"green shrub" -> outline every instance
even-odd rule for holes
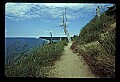
[[[84,46],[85,48],[85,50],[84,50],[81,48],[79,48],[79,54],[82,55],[92,71],[95,75],[100,77],[107,78],[114,78],[115,76],[115,56],[111,54],[110,54],[107,52],[106,51],[102,45],[101,44],[97,44],[95,43],[93,44],[88,46]]]
[[[116,31],[115,33],[116,26],[115,28],[116,22],[116,17],[115,19],[116,15],[115,13],[113,10],[114,13],[111,13],[112,14],[111,15],[107,15],[106,12],[101,14],[99,18],[95,16],[91,21],[84,26],[79,35],[78,41],[76,45],[77,45],[76,47],[80,55],[82,55],[88,64],[93,73],[94,73],[99,76],[101,77],[108,78],[114,78],[115,76],[115,49],[116,51],[115,46],[116,45],[115,42],[116,38],[115,37]],[[113,12],[111,11],[109,11],[111,12]],[[107,13],[109,14],[110,14],[110,13]]]
[[[62,41],[57,43],[54,44],[54,43],[50,45],[44,45],[44,46],[40,48],[41,47],[35,47],[31,49],[33,50],[29,51],[29,55],[26,56],[28,57],[23,57],[19,56],[18,58],[20,57],[19,61],[18,62],[14,62],[11,64],[9,64],[9,63],[5,65],[5,76],[10,77],[47,77],[48,74],[50,69],[51,69],[50,66],[55,64],[53,63],[61,56],[63,51],[64,51],[64,46],[68,44],[67,43],[66,41]],[[23,50],[23,48],[24,50],[27,45],[24,45],[22,48],[22,52],[19,52],[23,55],[24,53],[24,55],[28,53]],[[16,55],[18,55],[17,53]],[[13,57],[12,59],[14,59]]]
[[[100,37],[98,36],[102,33],[104,33],[110,29],[111,22],[112,23],[116,22],[115,21],[111,16],[108,16],[104,14],[101,14],[100,19],[99,19],[96,17],[95,17],[91,20],[90,21],[90,22],[85,25],[87,26],[84,26],[80,33],[79,38],[80,42],[83,43],[88,43],[93,41],[97,41]]]
[[[22,57],[26,57],[29,53],[28,46],[29,46],[26,42],[23,44],[22,45],[20,48],[20,41],[16,41],[13,45],[11,43],[7,48],[7,49],[6,53],[5,53],[7,57],[6,58],[5,63],[9,65],[19,61]]]

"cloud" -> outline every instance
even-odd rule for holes
[[[55,33],[53,34],[60,35],[65,35],[65,33],[63,32],[61,33]]]
[[[45,31],[43,32],[47,33],[54,32],[52,31],[47,30],[49,31]]]
[[[54,19],[58,18],[62,19],[62,8],[63,10],[66,6],[67,10],[67,16],[68,20],[73,20],[81,17],[85,17],[93,14],[90,13],[95,13],[95,8],[96,10],[97,5],[104,5],[102,6],[108,5],[112,5],[110,4],[100,4],[96,3],[98,4],[93,3],[95,4],[89,3],[6,3],[5,8],[5,17],[11,19],[20,20],[29,19],[36,18],[40,18],[41,21],[48,22],[52,22],[47,19],[49,18]]]

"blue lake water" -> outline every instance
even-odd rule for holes
[[[20,44],[24,44],[25,43],[29,45],[30,47],[37,46],[37,45],[42,46],[42,45],[44,42],[47,43],[49,41],[45,40],[44,40],[40,38],[36,39],[38,38],[5,38],[5,47],[7,47],[11,44],[13,44],[17,41],[19,41]]]
[[[39,38],[24,38],[26,37],[22,38],[24,37],[19,38],[21,37],[13,38],[14,37],[10,38],[11,37],[7,38],[9,37],[5,38],[5,62],[6,60],[6,59],[9,55],[9,57],[13,55],[14,53],[12,53],[15,47],[15,53],[17,52],[20,53],[20,50],[23,49],[24,46],[27,45],[29,45],[25,47],[24,50],[26,50],[30,51],[31,48],[32,50],[32,48],[37,46],[38,47],[42,47],[44,43],[45,44],[49,44],[47,43],[50,41]],[[58,40],[53,40],[53,42],[58,42]],[[19,56],[18,53],[17,56]]]
[[[25,44],[29,45],[26,47],[29,49],[30,49],[36,46],[40,46],[40,48],[43,44],[43,43],[47,44],[49,42],[46,40],[44,40],[40,38],[36,39],[38,38],[5,38],[5,52],[6,53],[7,53],[7,55],[6,54],[5,54],[5,57],[8,55],[10,55],[10,51],[11,53],[10,49],[11,51],[13,47],[13,45],[16,41],[17,42],[16,46],[19,47],[21,47],[21,49],[24,45]],[[14,44],[14,46],[15,46],[15,45]],[[9,52],[8,52],[8,51],[9,51]]]

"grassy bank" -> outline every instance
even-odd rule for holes
[[[88,24],[86,24],[81,31],[80,35],[79,36],[75,41],[71,47],[71,48],[75,53],[79,53],[79,55],[82,55],[87,63],[94,74],[99,76],[103,78],[114,78],[115,76],[115,50],[116,52],[115,45],[116,45],[115,43],[116,37],[115,39],[116,29],[116,14],[114,13],[108,13],[106,14],[106,11],[104,14],[103,12],[99,18],[96,16],[91,20],[90,21]],[[111,12],[112,11],[107,11],[107,12]],[[112,8],[115,8],[115,4],[114,7]]]
[[[40,78],[45,77],[47,77],[49,74],[49,70],[51,69],[50,67],[55,64],[53,63],[61,56],[63,51],[64,51],[64,46],[68,45],[67,44],[67,42],[65,41],[61,41],[61,42],[50,44],[52,45],[48,45],[46,44],[42,46],[44,47],[39,48],[41,47],[35,47],[31,49],[33,50],[29,51],[26,51],[26,53],[24,48],[23,51],[20,52],[15,54],[15,53],[13,54],[16,55],[20,54],[20,55],[16,60],[15,57],[12,58],[12,62],[9,58],[9,61],[11,61],[11,63],[6,63],[5,68],[5,76],[10,77],[42,77]],[[29,45],[24,45],[24,47],[23,48],[28,46]],[[17,50],[14,50],[14,53],[15,52],[17,52]],[[12,52],[10,53],[13,53],[13,50]]]

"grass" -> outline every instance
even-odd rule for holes
[[[79,37],[79,42],[77,43],[84,44],[94,41],[97,41],[101,35],[99,34],[103,33],[107,33],[105,32],[111,30],[109,29],[113,30],[111,26],[109,26],[115,22],[117,21],[114,19],[114,16],[116,15],[110,16],[108,16],[104,14],[101,14],[100,19],[96,18],[98,17],[96,16],[91,20],[90,21],[90,22],[85,25],[81,31]]]
[[[84,46],[85,48],[85,50],[80,47],[78,48],[79,50],[79,55],[82,55],[86,61],[93,73],[98,76],[105,78],[114,78],[115,76],[115,56],[111,54],[108,53],[100,43],[99,44],[95,45],[97,44],[93,44],[88,47]]]
[[[96,41],[93,41],[89,43],[85,44],[75,44],[80,46],[77,46],[77,49],[79,53],[79,55],[82,55],[86,61],[90,68],[94,74],[103,78],[114,78],[115,76],[115,33],[113,32],[108,31],[108,32],[101,34],[100,38]],[[116,30],[111,30],[114,31]]]
[[[106,49],[101,43],[98,42],[100,41],[95,41],[93,42],[81,45],[77,44],[78,43],[73,43],[73,46],[72,44],[71,49],[74,51],[72,52],[80,53],[77,55],[82,55],[86,62],[89,66],[89,67],[93,73],[97,76],[104,78],[114,78],[115,76],[115,53],[113,54],[110,52],[107,51],[110,49]],[[107,44],[106,44],[107,46],[109,45]]]
[[[15,57],[10,58],[7,60],[11,61],[11,59],[15,61],[12,61],[12,63],[7,63],[5,66],[5,76],[10,77],[42,77],[40,78],[47,77],[49,75],[49,71],[50,71],[52,65],[54,65],[54,62],[61,56],[63,51],[64,51],[64,46],[68,44],[67,43],[66,41],[62,41],[57,43],[54,44],[54,43],[50,45],[44,44],[46,45],[42,45],[44,46],[40,48],[41,47],[37,47],[31,48],[33,49],[29,51],[29,53],[24,49],[29,45],[24,44],[22,48],[21,47],[21,51],[18,52],[20,53],[16,53],[12,54],[15,55],[22,54],[18,57],[19,59],[20,60],[16,60]],[[16,45],[16,43],[13,44],[17,46],[15,48],[11,48],[13,49],[11,53],[16,52],[17,52],[17,49],[18,45]]]
[[[79,55],[82,55],[92,71],[95,75],[103,78],[114,78],[115,76],[115,56],[116,48],[115,50],[116,42],[115,44],[116,38],[115,39],[116,30],[116,26],[113,25],[116,23],[116,18],[115,20],[116,15],[114,14],[113,14],[109,16],[104,13],[102,14],[101,14],[100,18],[94,17],[87,25],[83,27],[79,36],[79,38],[77,38],[77,42],[76,40],[71,47],[71,48],[73,51],[74,52],[79,53]]]
[[[7,56],[6,59],[6,65],[9,65],[14,63],[18,61],[23,57],[27,56],[29,54],[28,50],[29,52],[28,48],[29,49],[28,47],[30,46],[25,42],[20,48],[20,41],[16,41],[14,44],[10,44],[7,48],[6,55]]]

